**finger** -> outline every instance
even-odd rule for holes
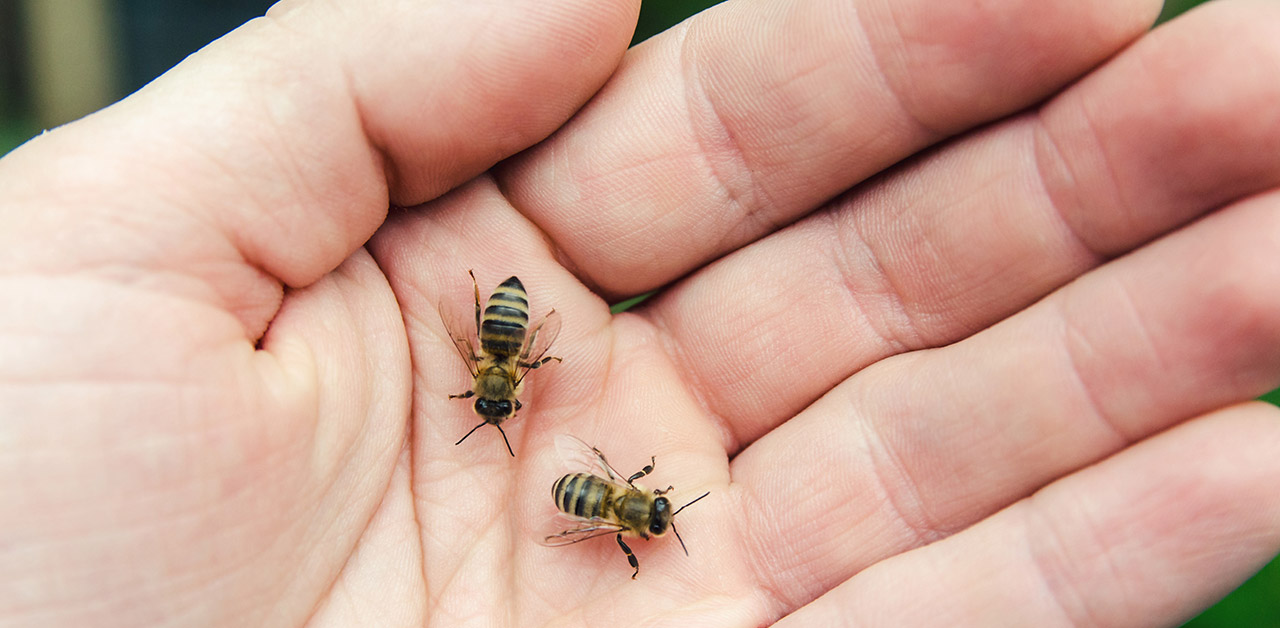
[[[515,160],[503,172],[502,185],[517,205],[555,239],[563,258],[587,280],[611,296],[636,294],[666,284],[701,264],[789,222],[851,186],[937,140],[1034,103],[1109,56],[1148,27],[1160,8],[1157,2],[1053,2],[1014,0],[977,4],[850,1],[784,3],[767,0],[740,0],[719,5],[635,49],[604,91],[555,138]]]
[[[971,528],[941,542],[892,558],[863,572],[780,622],[778,626],[846,626],[874,624],[905,626],[1083,625],[1176,626],[1230,591],[1280,551],[1280,505],[1273,490],[1280,478],[1280,433],[1276,408],[1257,403],[1227,409],[1177,428],[1061,480]]]
[[[1092,267],[1238,198],[1280,186],[1280,121],[1273,112],[1280,84],[1256,75],[1280,70],[1279,7],[1272,3],[1236,2],[1216,5],[1162,27],[1033,115],[1021,117],[951,145],[786,230],[734,254],[664,294],[640,311],[663,328],[673,355],[712,416],[718,417],[739,447],[795,414],[854,371],[891,354],[952,343],[1017,311]],[[1189,41],[1216,41],[1231,32],[1231,42],[1218,46],[1190,46]]]
[[[304,286],[335,267],[373,234],[390,202],[405,205],[423,202],[548,135],[605,80],[628,44],[638,1],[560,0],[534,3],[288,2],[216,42],[132,97],[90,118],[41,136],[0,163],[0,268],[56,273],[87,272],[129,282],[143,276],[157,288],[224,306],[241,317],[251,337],[259,334],[279,303],[279,282]]]
[[[784,541],[758,545],[757,570],[790,600],[801,603],[880,559],[951,534],[1062,476],[1192,416],[1259,395],[1280,381],[1280,295],[1273,288],[1280,276],[1268,253],[1280,249],[1280,192],[1233,206],[1090,273],[1023,312],[979,334],[948,347],[894,357],[861,371],[790,421],[753,444],[734,460],[732,471],[747,526],[787,532]],[[805,455],[780,473],[780,460],[794,460],[797,450]]]

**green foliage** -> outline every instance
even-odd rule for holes
[[[1256,575],[1219,603],[1184,625],[1188,628],[1243,628],[1280,626],[1280,606],[1277,602],[1280,598],[1280,558],[1273,560]]]
[[[1272,404],[1280,407],[1280,388],[1278,388],[1270,392],[1260,398],[1261,400]]]
[[[38,132],[30,122],[22,118],[0,118],[0,156],[4,155],[28,140]]]
[[[1162,23],[1194,7],[1207,1],[1208,0],[1166,0],[1159,18],[1157,24]]]
[[[627,299],[611,306],[611,313],[616,314],[625,311],[641,302],[654,294],[653,291],[639,296]]]
[[[637,26],[632,42],[634,45],[656,34],[665,30],[691,16],[722,1],[723,0],[643,0]]]

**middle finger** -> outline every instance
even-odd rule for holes
[[[928,0],[734,0],[715,7],[631,50],[615,75],[587,107],[553,137],[503,165],[500,184],[510,200],[554,239],[563,262],[609,297],[628,296],[670,283],[694,268],[803,215],[844,190],[937,140],[1028,106],[1105,59],[1148,27],[1160,5],[1149,0],[999,0],[981,3],[941,3]]]

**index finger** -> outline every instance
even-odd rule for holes
[[[702,264],[791,221],[858,182],[942,138],[1030,105],[1094,66],[1147,29],[1159,11],[1159,2],[1005,0],[983,3],[940,3],[927,1],[831,0],[787,3],[774,0],[736,0],[718,6],[635,48],[602,92],[557,135],[507,164],[502,183],[513,203],[554,238],[567,264],[610,296],[630,295],[666,284]]]

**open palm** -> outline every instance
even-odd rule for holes
[[[1280,301],[1276,301],[1280,119],[1280,11],[1269,3],[1223,2],[1142,36],[1159,3],[1009,1],[977,4],[730,1],[623,55],[638,2],[563,0],[557,2],[446,4],[285,2],[119,105],[38,139],[0,161],[0,485],[0,624],[125,626],[784,625],[1166,625],[1206,606],[1280,548],[1280,430],[1272,407],[1244,403],[1280,379]],[[488,426],[454,445],[478,420],[458,394],[471,383],[436,308],[470,308],[472,269],[484,296],[510,274],[525,282],[535,318],[555,307],[564,321],[551,364],[530,374],[517,418],[504,424],[516,457]],[[610,536],[560,548],[539,543],[557,525],[550,487],[568,469],[553,443],[564,432],[593,444],[626,474],[657,460],[645,487],[666,488],[676,506],[711,491],[677,519],[689,556],[672,537],[630,542],[641,564],[637,580]],[[663,288],[627,314],[610,315],[608,302]]]

